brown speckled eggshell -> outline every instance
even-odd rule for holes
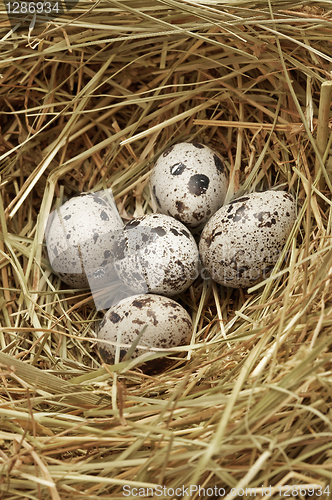
[[[45,234],[49,259],[53,269],[65,283],[74,288],[82,288],[89,287],[89,279],[107,282],[110,276],[114,274],[113,265],[112,249],[118,233],[122,231],[123,224],[114,212],[111,206],[96,193],[83,193],[80,195],[72,198],[50,214],[49,225]]]
[[[296,205],[293,197],[288,192],[268,190],[270,191],[249,194],[233,201],[216,212],[203,229],[199,244],[200,255],[204,266],[210,276],[218,283],[228,287],[241,288],[249,287],[267,277],[277,261],[296,219]]]
[[[130,220],[124,228],[122,235],[114,245],[114,268],[122,282],[135,293],[154,293],[169,296],[174,296],[186,290],[199,275],[199,254],[197,245],[194,238],[188,229],[180,222],[169,216],[162,214],[150,214]]]
[[[135,295],[122,300],[108,310],[102,320],[98,334],[99,339],[105,340],[117,343],[118,333],[121,332],[121,343],[128,344],[128,347],[121,347],[120,354],[120,360],[123,358],[130,346],[134,341],[145,325],[148,325],[140,340],[139,345],[153,348],[150,351],[145,349],[137,348],[133,354],[133,358],[147,352],[152,353],[154,348],[162,348],[166,349],[189,344],[192,333],[192,321],[186,310],[174,300],[163,296],[146,294],[147,295]],[[103,360],[108,363],[113,363],[115,358],[116,346],[104,343],[99,343],[99,352]]]
[[[208,220],[223,204],[227,188],[227,175],[224,163],[217,153],[207,146],[197,142],[191,143],[179,143],[167,149],[157,160],[151,173],[150,182],[151,195],[158,208],[158,212],[172,216],[186,225],[193,228]]]

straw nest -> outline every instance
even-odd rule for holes
[[[142,495],[164,498],[232,498],[255,495],[264,499],[286,496],[330,498],[332,473],[331,449],[332,313],[331,290],[331,135],[329,127],[331,92],[332,15],[329,2],[274,2],[162,0],[82,1],[62,18],[29,30],[13,30],[2,9],[1,33],[0,252],[1,273],[0,386],[0,496],[4,499],[60,499],[133,498]],[[194,140],[213,146],[225,159],[230,179],[227,200],[244,193],[276,187],[287,190],[297,198],[297,219],[284,251],[269,278],[248,290],[227,289],[206,280],[199,280],[178,299],[192,314],[194,328],[192,345],[185,349],[185,357],[163,373],[148,375],[130,361],[113,366],[103,365],[96,351],[96,331],[103,311],[96,311],[90,290],[72,291],[51,272],[44,243],[44,224],[55,205],[80,192],[111,187],[123,221],[152,211],[148,180],[152,164],[164,148],[177,142]]]

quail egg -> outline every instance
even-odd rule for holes
[[[198,276],[199,252],[194,238],[188,229],[180,222],[169,216],[161,214],[150,214],[131,220],[125,225],[122,236],[120,236],[114,246],[114,267],[120,279],[133,293],[154,293],[169,296],[173,296],[182,292],[188,288]]]
[[[144,295],[135,295],[122,300],[108,310],[102,320],[98,334],[99,339],[127,345],[120,348],[120,361],[145,325],[148,325],[139,341],[138,346],[144,346],[150,348],[162,348],[166,349],[189,344],[191,339],[192,331],[192,320],[186,310],[173,299],[158,295],[142,294]],[[113,363],[115,358],[116,346],[106,343],[99,343],[99,354],[106,363]],[[133,359],[146,352],[152,353],[152,350],[137,347],[132,355]],[[121,333],[121,341],[118,340]]]
[[[289,235],[296,218],[296,206],[293,196],[286,192],[268,190],[270,191],[249,194],[233,201],[219,209],[211,218],[203,229],[199,244],[199,250],[203,265],[211,277],[221,285],[237,288],[248,287],[266,278],[268,274],[273,268]]]
[[[46,240],[49,259],[53,269],[65,283],[74,288],[82,288],[89,287],[89,283],[102,282],[108,279],[114,270],[113,265],[112,248],[118,231],[122,231],[123,224],[110,204],[103,199],[98,193],[84,193],[67,201],[58,209],[53,211],[50,215],[46,232]]]
[[[200,143],[179,143],[169,148],[160,156],[155,164],[150,177],[150,183],[151,195],[155,202],[159,212],[170,215],[188,226],[193,228],[206,221],[223,205],[227,188],[227,181],[226,168],[221,158],[208,147]]]

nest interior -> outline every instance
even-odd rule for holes
[[[4,499],[79,499],[116,498],[157,495],[162,498],[234,498],[254,494],[266,499],[286,496],[330,498],[331,489],[332,382],[331,221],[331,131],[329,127],[332,84],[332,14],[329,2],[239,2],[168,0],[75,2],[65,15],[25,30],[18,30],[1,12],[0,149],[0,316],[0,496]],[[229,176],[228,200],[245,193],[275,188],[293,193],[297,204],[297,220],[271,276],[249,289],[237,290],[199,279],[177,299],[193,317],[193,345],[183,350],[185,356],[161,373],[146,374],[135,360],[105,366],[96,351],[96,332],[103,313],[95,308],[90,290],[70,290],[50,269],[44,238],[46,220],[55,206],[83,191],[111,188],[123,222],[153,211],[148,179],[153,163],[167,147],[182,141],[199,141],[214,148],[225,160]]]

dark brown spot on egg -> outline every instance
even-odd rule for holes
[[[218,231],[217,233],[217,228],[215,228],[210,235],[208,235],[205,239],[206,242],[209,247],[210,247],[214,239],[218,236],[222,234],[222,231]]]
[[[97,242],[99,235],[98,233],[94,233],[93,237],[94,243],[95,244]]]
[[[157,196],[156,192],[156,188],[157,187],[153,186],[153,194],[157,204],[159,207],[160,209],[161,205],[159,198]]]
[[[175,203],[177,210],[179,213],[183,213],[186,208],[187,208],[185,204],[181,201],[177,200]]]
[[[197,196],[200,196],[206,192],[208,188],[209,184],[209,179],[206,175],[202,174],[196,174],[190,177],[188,184],[189,192]]]
[[[223,162],[214,152],[213,158],[214,156],[214,161],[216,168],[219,173],[224,173],[225,171],[225,167]]]
[[[178,304],[171,302],[167,302],[163,304],[163,307],[168,307],[177,308],[179,307]]]
[[[275,218],[271,218],[270,220],[271,215],[272,214],[268,211],[264,212],[260,212],[256,214],[253,216],[261,222],[258,225],[258,227],[268,227],[270,228],[271,226],[276,224],[276,220]]]
[[[104,206],[107,206],[107,203],[98,196],[100,195],[93,194],[93,200],[94,202]]]
[[[109,219],[109,218],[106,212],[103,210],[100,214],[100,218],[105,221],[108,221]]]
[[[186,165],[181,162],[178,162],[170,167],[170,171],[171,175],[176,176],[181,175],[186,168]]]
[[[138,308],[141,309],[146,305],[151,303],[151,297],[147,297],[143,299],[135,299],[132,303],[133,306]]]
[[[159,227],[153,228],[151,229],[151,233],[155,233],[159,236],[164,236],[166,233],[165,229],[160,226]]]
[[[139,319],[136,319],[132,320],[132,324],[133,323],[141,325],[145,324],[145,322]]]
[[[176,236],[179,236],[180,233],[175,229],[173,228],[171,228],[170,231],[172,233]]]
[[[200,212],[193,212],[192,215],[197,221],[200,221],[204,216],[205,215]]]
[[[105,250],[107,251],[104,251],[104,258],[106,259],[110,257],[111,253],[109,250]]]
[[[121,319],[121,318],[118,314],[113,311],[112,310],[109,316],[110,321],[113,323],[118,323]]]
[[[106,317],[104,317],[100,324],[100,329],[104,327],[106,323],[107,320]]]
[[[206,235],[204,239],[206,244],[207,244],[208,247],[210,247],[213,239],[213,235],[211,234],[207,236]]]
[[[153,324],[155,327],[158,323],[158,319],[157,321],[156,315],[154,311],[150,309],[148,309],[146,315],[147,313],[147,316],[152,318],[153,320]]]
[[[175,147],[173,146],[170,147],[166,150],[165,151],[163,154],[163,157],[167,157],[173,149]]]
[[[292,195],[291,195],[288,193],[284,193],[283,196],[284,198],[289,200],[293,202],[294,201]]]
[[[140,225],[141,221],[137,219],[132,219],[132,220],[126,223],[125,228],[126,228],[130,229],[139,225]]]
[[[243,198],[236,199],[230,202],[229,201],[229,205],[240,202],[244,202],[251,199],[249,198],[251,197],[241,197]]]
[[[181,233],[189,239],[190,239],[190,235],[191,237],[190,233],[183,229],[182,228]]]
[[[66,220],[69,220],[71,217],[71,215],[68,215],[64,216],[65,221]]]
[[[192,323],[190,319],[183,317],[181,318],[183,322],[187,324],[190,328],[192,327]]]
[[[244,217],[246,211],[246,207],[247,206],[243,205],[242,206],[238,208],[233,216],[228,216],[228,218],[232,218],[234,222],[237,222],[242,220],[242,222],[245,222],[246,218],[247,217]]]

